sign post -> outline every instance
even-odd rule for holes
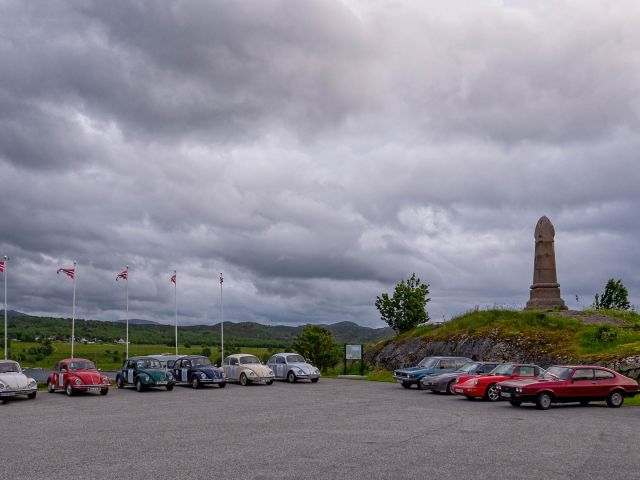
[[[360,372],[361,376],[364,376],[363,344],[357,344],[353,345],[345,344],[344,367],[344,375],[348,374],[347,373],[347,360],[360,360],[361,365]]]

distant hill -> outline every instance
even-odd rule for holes
[[[29,316],[25,313],[23,313],[18,311],[12,310],[8,310],[7,312],[7,316],[10,317],[20,317]],[[5,312],[2,312],[2,316],[3,314]]]
[[[154,321],[142,319],[129,319],[129,321],[128,321],[130,325],[160,325],[160,323]],[[117,320],[116,323],[123,323],[123,324],[127,322],[124,318],[123,320]]]
[[[283,348],[290,346],[294,336],[301,334],[304,326],[266,325],[253,322],[243,322],[237,323],[225,322],[224,328],[225,344],[230,346],[247,347]],[[60,339],[69,338],[71,329],[71,319],[15,315],[9,319],[9,336],[23,341],[32,341],[36,338],[56,337]],[[370,344],[392,337],[394,332],[389,328],[374,328],[364,327],[351,322],[341,322],[324,326],[334,333],[335,340],[339,343],[357,343]],[[173,344],[175,331],[173,325],[167,325],[148,320],[132,319],[129,324],[129,333],[130,341],[135,344],[164,344],[168,346]],[[104,342],[113,342],[125,336],[123,321],[110,321],[82,320],[76,319],[76,336]],[[220,324],[209,325],[179,326],[179,340],[180,344],[203,345],[218,345],[220,341]]]

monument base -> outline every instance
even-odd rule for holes
[[[525,309],[528,310],[545,310],[556,309],[567,310],[568,308],[565,304],[564,300],[560,297],[560,284],[537,284],[531,286],[530,299],[527,303]]]

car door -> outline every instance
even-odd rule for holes
[[[65,383],[67,375],[68,375],[68,365],[65,363],[61,362],[59,365],[58,377],[56,382],[58,387],[60,388],[64,388]]]
[[[234,357],[233,357],[229,359],[229,377],[233,380],[238,380],[239,368],[239,359]]]
[[[179,377],[181,382],[189,382],[189,379],[191,371],[191,361],[187,359],[183,359],[181,362],[179,373],[180,377]]]
[[[275,371],[276,377],[281,378],[285,378],[288,373],[288,368],[284,356],[277,356],[276,359],[276,369]]]
[[[136,375],[136,362],[132,360],[129,360],[127,365],[126,378],[126,383],[129,384],[134,384]]]
[[[578,399],[593,396],[595,383],[593,369],[589,368],[577,368],[574,372],[567,386],[568,395],[569,397]]]
[[[616,382],[616,378],[614,374],[606,370],[602,369],[594,369],[593,396],[600,398],[606,398],[609,392]]]

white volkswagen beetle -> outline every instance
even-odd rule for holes
[[[319,369],[308,363],[302,355],[295,353],[279,353],[272,356],[269,360],[267,364],[275,373],[277,379],[285,379],[290,383],[294,383],[300,380],[309,380],[314,383],[318,382],[320,375]]]
[[[258,383],[270,385],[273,384],[275,374],[269,367],[262,365],[260,361],[256,356],[247,354],[233,354],[225,358],[222,365],[227,381],[238,382],[245,387],[250,383]]]
[[[37,382],[32,378],[25,375],[17,362],[9,360],[0,360],[0,400],[19,395],[25,395],[30,399],[34,399],[37,394]]]

